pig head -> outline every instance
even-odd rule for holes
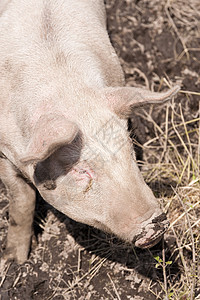
[[[163,93],[155,93],[142,88],[124,87],[124,78],[116,55],[111,45],[106,31],[103,1],[47,1],[39,0],[36,7],[34,1],[26,2],[13,0],[7,4],[0,18],[0,43],[5,46],[0,51],[0,86],[2,91],[0,99],[2,109],[0,121],[0,175],[10,194],[10,206],[9,211],[10,221],[7,240],[6,259],[15,259],[20,263],[26,260],[30,245],[35,199],[35,191],[38,190],[44,199],[63,213],[77,221],[91,225],[114,234],[123,239],[143,248],[152,246],[158,241],[168,226],[168,222],[152,192],[145,183],[136,163],[134,151],[127,129],[127,119],[133,116],[134,108],[148,104],[160,104],[172,98],[180,90],[177,86]]]
[[[36,124],[25,156],[20,160],[22,164],[30,166],[29,177],[44,198],[56,208],[77,221],[88,224],[106,231],[114,233],[121,238],[130,242],[134,241],[136,245],[144,248],[153,245],[166,229],[168,225],[166,217],[161,211],[158,203],[149,187],[145,183],[136,163],[134,149],[128,134],[126,118],[131,117],[134,106],[159,101],[163,102],[177,92],[177,86],[167,92],[158,94],[134,88],[109,88],[101,91],[101,94],[97,94],[95,99],[91,99],[91,103],[98,99],[103,106],[103,110],[97,103],[84,116],[80,114],[77,123],[74,118],[67,119],[64,115],[50,114],[42,115]]]

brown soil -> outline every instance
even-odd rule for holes
[[[143,300],[164,299],[163,285],[163,273],[162,268],[156,266],[156,257],[162,257],[162,242],[150,250],[139,250],[99,231],[71,220],[51,207],[38,196],[38,200],[35,218],[35,231],[37,239],[33,243],[28,261],[21,266],[14,263],[9,264],[4,276],[0,280],[0,300],[30,300],[66,299],[93,300],[118,299]],[[196,92],[200,91],[199,69],[200,57],[200,27],[199,0],[184,1],[178,0],[174,2],[173,8],[166,9],[167,0],[106,0],[109,33],[124,70],[127,86],[146,86],[157,91],[164,76],[170,83],[177,83],[182,84],[182,89]],[[165,243],[166,259],[173,262],[167,266],[167,278],[174,284],[180,280],[181,276],[180,264],[173,259],[175,244],[175,238],[171,235],[167,235]],[[0,239],[1,253],[5,246],[8,221],[8,198],[5,190],[2,185],[0,197],[0,226],[1,234]],[[136,116],[134,124],[141,143],[156,136],[151,124]],[[186,102],[179,94],[175,102],[185,101],[185,118],[189,120],[193,116],[197,115],[199,99],[199,95],[191,95]],[[166,195],[169,187],[173,182],[172,178],[167,178],[165,183],[155,182],[151,185],[158,196]],[[158,124],[164,121],[164,114],[155,112]],[[184,51],[184,47],[190,50],[188,55]],[[196,298],[200,291],[197,285]],[[144,160],[148,153],[144,154]]]

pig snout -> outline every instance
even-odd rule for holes
[[[150,219],[146,221],[141,224],[141,232],[137,235],[135,237],[133,243],[134,241],[135,246],[139,247],[140,248],[148,248],[152,247],[160,241],[164,233],[168,228],[169,226],[169,222],[166,217],[165,213],[163,213],[157,216],[153,215]]]

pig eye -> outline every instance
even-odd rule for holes
[[[89,178],[93,179],[94,177],[94,172],[91,168],[75,167],[74,167],[72,171],[72,172],[75,176],[79,176],[80,178],[80,180],[87,177],[88,178]]]
[[[84,165],[78,165],[73,167],[73,169],[69,172],[70,174],[73,178],[78,186],[82,186],[83,190],[83,193],[85,193],[89,191],[91,189],[95,179],[96,179],[95,173],[93,169],[86,164],[82,164]]]
[[[86,174],[88,172],[85,170],[79,170],[79,172],[78,170],[79,174]]]

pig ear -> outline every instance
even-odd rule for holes
[[[128,87],[113,87],[105,89],[105,93],[108,104],[113,111],[122,118],[126,118],[131,117],[135,108],[143,106],[149,104],[162,104],[169,100],[178,93],[180,86],[175,86],[167,91],[158,93],[159,92],[152,92],[148,90],[140,88]]]
[[[60,147],[71,143],[75,138],[78,134],[79,130],[78,126],[74,123],[68,120],[62,115],[50,114],[42,115],[37,122],[33,131],[33,133],[25,154],[20,160],[23,163],[27,164],[43,160],[50,156],[54,152]]]

